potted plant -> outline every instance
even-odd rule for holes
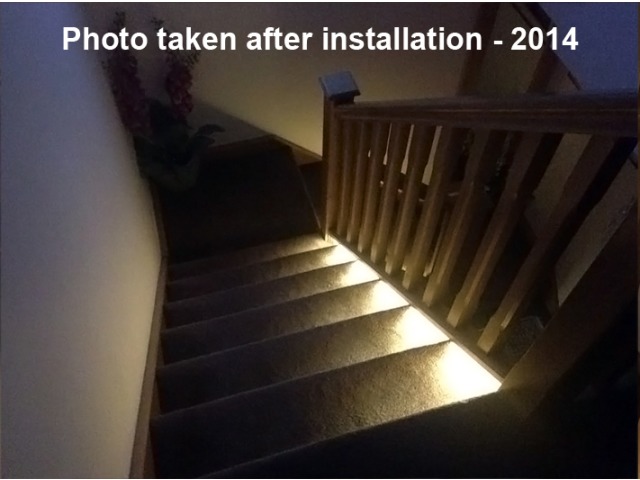
[[[187,117],[194,107],[190,90],[192,83],[192,71],[199,59],[199,53],[172,51],[165,51],[165,60],[167,71],[163,84],[168,97],[168,103],[147,97],[138,74],[138,61],[130,50],[116,49],[110,52],[104,64],[122,121],[133,138],[138,165],[142,175],[164,188],[174,191],[184,191],[196,184],[203,153],[214,141],[213,135],[224,130],[217,125],[211,124],[203,125],[194,131],[187,121]],[[115,34],[125,27],[125,12],[117,12],[112,27]],[[163,28],[163,22],[155,18],[152,22],[156,29]]]

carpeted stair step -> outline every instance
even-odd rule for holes
[[[600,397],[584,396],[560,414],[524,416],[511,390],[507,389],[348,434],[246,463],[210,474],[203,478],[521,478],[637,478],[637,435],[635,382],[630,382],[629,388],[615,389]],[[619,419],[602,423],[596,434],[592,423],[615,417]],[[629,412],[630,422],[619,417],[619,411]],[[607,453],[615,437],[616,451]]]
[[[166,330],[162,332],[163,357],[166,364],[280,336],[302,331],[374,313],[407,305],[406,301],[391,288],[380,281],[373,281],[301,298],[291,301]]]
[[[219,270],[209,273],[182,279],[170,282],[167,287],[168,300],[173,301],[229,289],[245,285],[260,283],[322,268],[335,265],[343,264],[356,259],[353,253],[344,247],[337,245],[287,256],[264,262],[229,269]]]
[[[307,296],[373,280],[378,278],[377,274],[361,262],[353,262],[345,264],[332,266],[258,284],[239,287],[225,291],[168,303],[165,307],[165,318],[169,328],[223,316],[259,307],[282,303]]]
[[[469,389],[469,379],[488,374],[454,344],[447,342],[394,354],[346,367],[244,393],[155,417],[151,424],[157,475],[161,477],[198,477],[239,464],[405,417],[484,394],[496,389],[495,385]]]
[[[529,478],[567,478],[556,474],[562,470],[549,468],[549,464],[561,465],[566,462],[557,448],[552,448],[548,439],[552,438],[520,417],[504,391],[493,393],[366,429],[266,458],[247,463],[211,474],[205,478],[519,478],[525,472]]]
[[[415,309],[407,306],[377,313],[253,344],[168,365],[159,369],[157,375],[160,403],[164,412],[187,407],[214,400],[249,390],[346,366],[406,350],[447,341],[448,337]]]
[[[239,250],[221,253],[211,257],[173,264],[169,267],[169,279],[173,281],[193,276],[209,273],[214,271],[240,267],[310,251],[335,245],[335,242],[330,239],[326,241],[318,234],[311,234]]]

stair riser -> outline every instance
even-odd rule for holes
[[[175,301],[239,287],[269,281],[315,270],[330,266],[343,264],[354,260],[354,256],[340,245],[289,256],[283,258],[239,268],[224,270],[172,282],[167,287],[168,301]]]
[[[233,314],[239,312],[261,307],[283,303],[324,292],[362,283],[376,279],[377,275],[358,262],[326,268],[260,284],[247,286],[186,300],[170,303],[165,306],[165,317],[167,324],[170,328]]]
[[[335,243],[331,241],[326,241],[317,235],[309,235],[288,240],[223,254],[209,258],[171,265],[169,271],[169,278],[173,281],[221,270],[250,265],[275,259],[328,247]]]
[[[417,347],[447,341],[447,337],[410,307],[403,307],[271,340],[166,366],[158,372],[158,383],[163,413],[218,399],[245,391],[351,365]]]
[[[167,330],[162,333],[163,350],[165,363],[170,363],[277,337],[307,330],[406,305],[406,301],[393,293],[390,289],[380,282],[371,282],[347,288],[340,289],[286,303],[216,319]]]

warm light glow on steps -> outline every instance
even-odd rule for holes
[[[394,330],[396,337],[393,341],[397,342],[398,350],[418,348],[443,342],[450,341],[440,359],[439,378],[433,379],[453,400],[463,400],[496,392],[500,387],[501,382],[488,370],[454,341],[430,318],[415,307],[410,307],[399,320]],[[379,279],[372,296],[366,300],[379,309],[390,309],[409,305],[408,301],[401,295],[365,262],[361,260],[350,250],[336,239],[331,238],[338,246],[334,254],[353,261],[346,275],[349,281],[357,283]]]
[[[344,246],[340,245],[336,245],[336,246],[332,248],[330,253],[327,254],[325,261],[327,266],[329,266],[358,260],[357,256]]]
[[[350,264],[347,270],[344,274],[343,280],[345,284],[356,284],[363,283],[369,281],[373,281],[379,279],[378,274],[365,263],[359,260]]]
[[[442,380],[444,387],[450,390],[452,397],[463,398],[470,398],[495,392],[500,388],[500,382],[478,362],[461,348],[453,342],[448,345],[442,358],[443,370]]]
[[[448,337],[426,319],[422,313],[413,307],[410,307],[402,316],[395,327],[395,331],[397,336],[398,350],[416,348],[424,346],[448,341]]]

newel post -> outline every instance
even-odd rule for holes
[[[336,107],[343,105],[353,104],[354,98],[361,94],[351,72],[345,71],[322,76],[319,80],[324,94],[323,135],[322,151],[323,167],[323,201],[320,219],[322,231],[326,237],[336,217],[339,195],[339,186],[341,174],[339,170],[339,153],[341,149],[340,128],[340,122],[336,112]]]

